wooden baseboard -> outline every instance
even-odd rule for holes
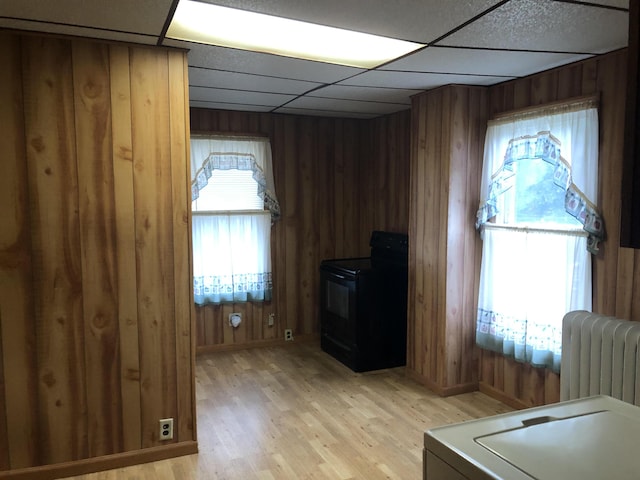
[[[532,405],[528,405],[523,402],[508,395],[504,391],[499,390],[492,386],[481,381],[479,384],[479,391],[513,408],[520,410],[532,407]]]
[[[66,477],[82,475],[95,472],[119,468],[198,453],[198,445],[196,441],[187,441],[178,443],[104,456],[63,463],[5,471],[0,471],[0,479],[23,480],[52,480]]]
[[[296,344],[318,342],[320,337],[319,334],[304,334],[300,335],[295,335],[293,341],[286,341],[283,339],[277,339],[259,340],[242,343],[234,344],[201,345],[196,347],[196,355],[197,355],[222,351],[239,350],[243,350],[251,348],[269,347],[276,346],[286,346]]]
[[[478,390],[478,382],[473,382],[444,387],[436,383],[416,372],[408,368],[406,370],[407,376],[417,382],[423,385],[438,395],[445,397],[476,391]]]

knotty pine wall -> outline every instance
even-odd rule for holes
[[[283,341],[284,328],[291,328],[296,339],[309,338],[319,334],[318,304],[319,282],[319,267],[321,259],[369,255],[368,241],[372,230],[386,230],[406,233],[408,228],[410,112],[406,111],[372,120],[342,119],[212,110],[193,108],[191,112],[191,129],[198,133],[238,133],[267,136],[271,139],[276,190],[283,216],[272,228],[272,260],[274,284],[274,299],[267,303],[196,307],[197,344],[199,351]],[[243,322],[236,330],[228,326],[228,314],[235,311],[243,313]],[[270,312],[276,315],[274,327],[268,327],[267,322]]]
[[[0,471],[20,472],[24,468],[73,462],[126,452],[129,460],[151,446],[155,456],[164,456],[158,451],[196,451],[195,438],[189,202],[187,68],[185,52],[2,31],[0,35],[0,123],[4,129],[0,139],[0,222]],[[161,443],[158,438],[158,419],[174,417],[175,440]],[[46,469],[30,471],[33,478],[47,478]],[[83,469],[91,470],[90,462],[83,461]]]

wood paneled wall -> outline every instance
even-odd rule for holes
[[[196,109],[191,109],[191,127],[193,132],[234,133],[266,135],[271,139],[276,190],[283,216],[272,228],[272,261],[274,277],[274,299],[266,304],[234,304],[196,308],[197,342],[199,350],[231,347],[282,341],[285,328],[291,328],[298,339],[319,334],[318,308],[319,266],[322,259],[369,255],[369,236],[374,229],[407,232],[408,208],[410,113],[406,111],[370,121]],[[235,311],[243,313],[243,322],[236,330],[228,325],[228,314]],[[270,313],[275,313],[275,325],[269,328],[267,321]]]
[[[441,394],[451,394],[478,389],[478,350],[474,347],[475,317],[480,259],[480,243],[474,225],[478,203],[484,133],[486,125],[486,89],[482,87],[448,86],[414,96],[412,103],[412,129],[410,227],[407,367],[413,376]]]
[[[450,143],[448,128],[465,128],[456,117],[459,108],[443,96],[444,92],[455,92],[458,87],[448,87],[415,97],[412,112],[411,230],[412,254],[410,269],[409,369],[434,389],[446,394],[450,385],[472,383],[475,347],[469,341],[475,329],[475,304],[477,297],[477,284],[471,288],[471,278],[477,279],[479,263],[467,236],[474,223],[474,216],[462,208],[458,214],[450,209],[452,203],[467,205],[469,198],[455,197],[461,184],[450,185],[451,180],[470,180],[476,174],[479,181],[481,154],[469,151],[468,163],[462,162],[454,169],[447,163],[454,148],[465,145],[464,141]],[[593,258],[593,311],[640,322],[640,295],[636,294],[640,281],[640,257],[635,250],[619,247],[620,216],[626,74],[626,49],[574,64],[487,88],[487,117],[507,111],[584,95],[599,94],[600,149],[599,190],[598,204],[606,221],[607,237],[599,254]],[[559,376],[555,373],[521,364],[497,354],[482,350],[479,363],[479,385],[482,390],[514,405],[524,407],[559,401]],[[450,294],[459,294],[458,300],[468,307],[460,320],[449,299]],[[448,275],[452,272],[459,272],[460,290],[450,289],[456,284]],[[453,241],[468,244],[467,250],[450,250]],[[474,189],[478,186],[470,181],[467,186]],[[475,213],[477,199],[471,202]],[[467,268],[475,264],[476,271]]]
[[[186,56],[184,52],[6,32],[0,32],[0,122],[4,129],[0,141],[0,219],[0,472],[81,460],[186,442],[195,446],[195,436],[190,249],[187,78]],[[175,440],[159,442],[159,418],[174,417]]]
[[[635,250],[619,247],[620,216],[621,206],[620,189],[622,178],[624,120],[625,116],[626,58],[626,49],[578,63],[489,88],[489,108],[490,116],[501,112],[584,95],[600,94],[599,118],[600,130],[598,205],[603,214],[607,236],[599,254],[593,258],[593,311],[636,321],[640,320],[640,296],[637,292],[640,284],[640,254]],[[551,403],[559,400],[559,376],[549,371],[529,367],[490,352],[482,351],[480,376],[481,388],[511,401],[516,405],[527,406]]]

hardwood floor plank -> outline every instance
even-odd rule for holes
[[[478,392],[445,398],[439,397],[405,375],[405,368],[397,368],[356,374],[320,350],[319,345],[306,343],[246,350],[210,353],[197,358],[196,365],[199,454],[105,472],[73,477],[73,480],[213,479],[217,480],[256,479],[369,479],[416,479],[421,477],[423,432],[432,427],[510,411],[509,407]]]

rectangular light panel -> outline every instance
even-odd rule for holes
[[[192,0],[180,0],[166,36],[174,39],[227,47],[362,68],[373,68],[389,61],[400,57],[425,46],[421,44],[278,17],[215,5]]]

